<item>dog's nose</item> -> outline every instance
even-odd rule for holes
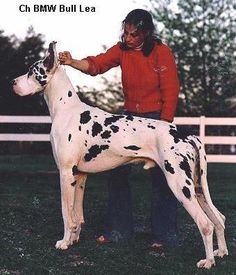
[[[9,83],[13,86],[16,85],[16,80],[14,79]]]

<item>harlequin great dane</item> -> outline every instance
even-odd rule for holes
[[[29,69],[28,73],[17,78],[13,82],[13,90],[19,95],[24,96],[44,91],[45,99],[48,105],[52,121],[51,134],[50,134],[54,157],[60,173],[62,212],[64,224],[64,237],[55,244],[57,249],[66,249],[75,242],[78,242],[82,223],[84,223],[83,208],[83,201],[84,191],[87,174],[108,170],[126,164],[138,162],[144,162],[144,169],[148,169],[156,165],[160,166],[164,173],[170,188],[176,197],[196,222],[202,236],[205,248],[206,258],[201,260],[197,263],[197,267],[209,268],[215,264],[214,256],[222,257],[228,253],[224,235],[224,226],[225,218],[216,208],[213,204],[210,196],[207,181],[207,167],[206,158],[203,146],[197,137],[181,133],[174,124],[145,118],[141,118],[128,115],[115,115],[87,105],[81,102],[64,70],[59,64],[55,46],[56,42],[51,42],[45,58],[33,64]],[[214,228],[219,248],[213,252],[213,234]]]

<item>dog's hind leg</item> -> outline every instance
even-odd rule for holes
[[[214,226],[213,224],[204,212],[196,199],[193,182],[191,179],[192,175],[190,167],[188,169],[182,165],[183,161],[179,161],[172,159],[168,161],[164,161],[162,168],[167,180],[169,186],[172,191],[176,197],[184,207],[191,216],[197,225],[202,236],[205,248],[206,258],[198,262],[196,266],[209,269],[213,265],[215,265],[213,250],[213,234]]]
[[[72,237],[71,239],[72,243],[74,242],[78,242],[79,240],[80,233],[81,229],[81,225],[84,224],[83,204],[84,193],[85,189],[85,185],[87,177],[87,174],[79,172],[78,171],[78,175],[76,177],[75,193],[75,197],[73,213],[73,220],[76,222],[77,226],[76,230],[72,233]]]
[[[198,227],[202,237],[205,249],[206,257],[205,259],[200,260],[196,265],[200,268],[205,268],[209,269],[212,265],[216,265],[215,264],[213,249],[213,237],[214,225],[212,222],[204,212],[198,202],[193,193],[192,196],[188,198],[186,198],[182,197],[182,203],[184,207],[194,220]]]
[[[73,174],[72,173],[71,169],[60,169],[60,177],[61,197],[62,213],[64,225],[64,236],[62,240],[57,241],[56,246],[57,249],[61,249],[63,250],[68,248],[71,243],[71,241],[72,233],[76,230],[77,226],[76,222],[73,219],[73,212],[75,196],[75,178]]]
[[[225,218],[223,214],[219,212],[219,211],[214,205],[211,198],[208,186],[207,177],[207,164],[203,147],[200,147],[199,151],[197,151],[197,158],[194,176],[194,181],[196,196],[199,203],[203,210],[214,225],[218,244],[218,249],[213,252],[215,256],[223,257],[224,255],[228,255],[227,245],[226,244],[224,232],[225,228]]]
[[[206,258],[201,260],[197,263],[197,267],[202,268],[206,268],[208,269],[212,267],[215,263],[213,249],[213,237],[214,225],[211,221],[203,211],[196,199],[194,198],[192,203],[186,202],[188,203],[184,202],[183,204],[185,208],[193,218],[197,225],[201,234],[204,244],[205,248]]]
[[[215,256],[223,257],[224,255],[228,255],[228,251],[225,239],[224,231],[225,229],[224,223],[225,225],[225,219],[224,215],[219,212],[219,211],[214,205],[211,200],[206,178],[201,181],[201,185],[196,188],[195,187],[196,191],[197,199],[204,212],[205,212],[210,220],[211,220],[215,227],[215,231],[217,239],[218,249],[215,250],[214,253]]]

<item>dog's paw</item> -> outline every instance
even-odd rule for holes
[[[209,269],[213,266],[215,266],[215,262],[214,259],[204,259],[200,260],[197,264],[197,267],[200,268],[204,268]]]
[[[57,241],[55,246],[57,250],[58,249],[64,250],[68,249],[69,245],[68,242],[63,239],[58,241]]]
[[[223,257],[228,255],[228,251],[226,247],[225,249],[220,249],[214,250],[214,256],[215,256],[223,258]]]
[[[85,222],[84,223],[84,219],[80,220],[77,224],[79,225],[75,228],[73,228],[70,240],[70,244],[73,245],[71,244],[77,243],[79,242],[80,232],[81,232],[81,228]]]
[[[79,242],[80,236],[80,231],[78,230],[77,232],[73,232],[71,236],[70,243],[72,245]]]

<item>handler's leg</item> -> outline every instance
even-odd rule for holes
[[[164,174],[159,166],[157,166],[151,170],[152,186],[151,211],[151,226],[153,238],[153,243],[167,244],[175,246],[178,242],[177,229],[177,201],[174,195],[170,189],[165,178]]]
[[[131,193],[130,186],[128,181],[128,177],[131,170],[131,166],[124,166],[112,170],[109,176],[108,183],[108,201],[106,213],[105,217],[104,232],[105,237],[112,241],[117,241],[123,239],[128,239],[132,238],[133,234],[133,219],[132,212]]]

